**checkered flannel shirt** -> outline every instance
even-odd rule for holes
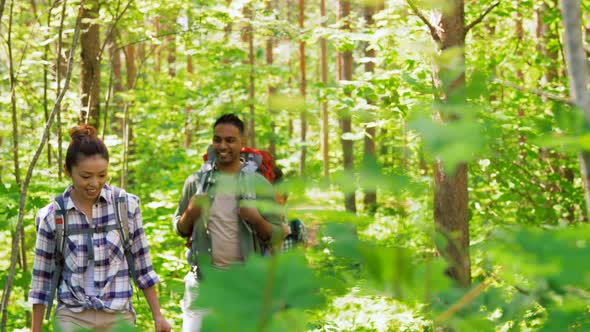
[[[132,288],[119,230],[111,231],[93,234],[94,258],[94,283],[97,293],[97,298],[89,299],[84,293],[84,273],[88,266],[88,250],[86,235],[74,234],[67,236],[64,251],[65,261],[58,289],[58,309],[64,305],[76,313],[93,306],[97,299],[103,304],[101,309],[110,312],[120,312],[132,310],[131,304]],[[54,207],[52,202],[39,211],[35,220],[37,232],[32,281],[28,299],[31,304],[48,304],[49,291],[54,268],[55,236]],[[159,279],[153,268],[149,252],[148,243],[143,228],[138,196],[127,194],[130,235],[132,242],[132,253],[138,278],[138,286],[142,289],[148,288],[158,283]],[[65,208],[67,212],[67,227],[84,228],[105,226],[117,223],[114,214],[115,208],[110,187],[105,184],[98,200],[93,206],[93,225],[88,223],[84,214],[74,205],[70,195],[72,186],[65,190],[64,195]]]

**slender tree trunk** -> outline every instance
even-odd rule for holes
[[[60,19],[60,23],[58,31],[57,51],[56,68],[56,99],[61,93],[61,87],[62,73],[66,71],[68,63],[66,63],[66,58],[62,54],[64,44],[63,37],[64,22],[66,14],[67,0],[63,0],[62,9]],[[61,105],[57,104],[56,120],[57,124],[58,154],[57,166],[58,172],[58,181],[62,180],[63,165],[62,132],[61,109]]]
[[[152,47],[152,53],[154,57],[154,68],[156,80],[157,83],[158,81],[158,77],[161,70],[161,59],[160,48],[157,44],[153,44]],[[157,37],[160,33],[160,28],[159,17],[155,17],[154,20],[154,26],[155,34]]]
[[[276,124],[275,119],[277,115],[275,111],[270,106],[272,100],[276,92],[276,87],[271,79],[268,85],[267,89],[268,99],[268,111],[271,116],[271,123],[270,121],[271,133],[269,143],[269,153],[276,159]],[[272,36],[269,36],[266,42],[266,59],[269,69],[272,68],[273,62],[273,40]],[[267,1],[267,12],[273,12],[272,0]]]
[[[44,61],[43,70],[43,101],[44,119],[46,123],[49,115],[48,95],[49,85],[49,77],[48,79],[49,72],[48,68],[49,64],[49,60],[48,58],[51,44],[47,43],[44,48],[44,52],[43,57]],[[48,165],[51,165],[51,145],[50,143],[51,137],[48,137],[47,146],[47,161]],[[47,14],[47,26],[50,27],[51,25],[52,11],[53,7],[50,7]],[[32,4],[34,7],[34,0],[33,0]]]
[[[565,26],[564,36],[567,65],[570,89],[570,95],[575,102],[576,106],[584,112],[586,125],[590,124],[590,100],[587,88],[588,78],[588,64],[584,48],[582,34],[580,0],[561,0],[561,6],[564,28]],[[584,150],[579,153],[580,165],[585,192],[586,206],[586,221],[590,220],[590,151]]]
[[[292,70],[293,65],[292,62],[292,53],[290,52],[288,56],[288,63],[287,61],[288,73],[287,86],[290,91],[293,79]],[[294,131],[294,125],[292,116],[290,111],[287,115],[288,119],[287,121],[288,123],[288,128],[287,135],[288,141],[292,139]],[[287,14],[287,24],[291,24],[291,0],[286,0]]]
[[[131,135],[131,130],[129,113],[130,103],[126,102],[124,107],[123,114],[122,130],[123,142],[123,160],[121,174],[120,184],[122,188],[126,189],[128,184],[128,169],[129,151]],[[135,85],[136,74],[135,57],[135,47],[129,44],[126,48],[126,57],[127,79],[127,90],[132,90]]]
[[[351,177],[354,172],[354,164],[353,141],[349,139],[341,139],[341,141],[343,152],[343,164],[345,172]],[[340,52],[341,70],[341,76],[342,80],[351,81],[353,78],[353,60],[352,51],[348,51]],[[339,15],[340,19],[344,21],[341,28],[346,31],[351,31],[349,17],[351,4],[350,0],[340,0],[340,6]],[[352,120],[350,111],[346,109],[341,116],[340,121],[340,126],[343,137],[346,134],[351,133],[352,129]],[[344,201],[346,210],[350,212],[356,212],[356,195],[354,190],[351,192],[346,192]]]
[[[5,5],[5,1],[7,0],[0,0],[0,23],[2,18]]]
[[[375,139],[376,131],[375,126],[371,124],[370,126],[365,126],[364,144],[363,165],[368,171],[375,171],[377,162]],[[375,185],[371,184],[370,187],[365,186],[363,189],[365,191],[364,200],[365,209],[372,215],[374,214],[376,210],[377,198]],[[374,28],[374,15],[378,9],[375,4],[367,4],[364,8],[364,14],[367,30],[370,30]],[[373,74],[375,70],[375,64],[374,60],[376,56],[376,50],[369,45],[365,49],[365,57],[372,60],[365,63],[365,72]],[[372,112],[368,115],[369,122],[373,124],[375,117],[372,110],[368,112]],[[372,105],[376,102],[369,97],[367,97],[367,104]]]
[[[190,147],[192,140],[192,133],[193,129],[191,124],[192,122],[192,107],[188,102],[185,108],[185,114],[186,118],[185,123],[185,137],[184,148],[187,149]],[[187,75],[188,80],[193,81],[193,68],[192,57],[189,53],[186,56]]]
[[[65,81],[64,88],[60,95],[57,97],[55,105],[47,123],[45,126],[43,136],[29,167],[22,188],[20,195],[19,211],[16,229],[22,228],[24,217],[26,198],[28,188],[36,163],[40,156],[47,139],[52,122],[55,115],[59,109],[59,105],[63,99],[68,88],[72,70],[73,59],[73,55],[80,31],[82,6],[85,0],[81,0],[80,7],[80,11],[76,23],[72,44],[72,49],[69,55],[68,68]],[[0,310],[2,314],[1,327],[1,331],[5,332],[8,318],[8,305],[13,285],[16,267],[16,259],[18,255],[18,246],[19,240],[18,235],[12,240],[11,257],[11,262],[4,288],[0,305]]]
[[[322,144],[323,166],[323,175],[326,179],[329,178],[330,171],[329,166],[329,120],[327,96],[328,76],[327,49],[326,38],[322,37],[320,39],[320,57],[321,79],[322,85],[323,85],[321,98],[322,128]],[[321,26],[326,28],[326,21],[325,0],[320,0],[320,13],[322,22]]]
[[[168,55],[167,59],[168,63],[168,75],[171,79],[172,78],[176,77],[176,36],[172,34],[166,38],[167,40],[167,45]],[[172,28],[167,29],[171,32],[172,32]],[[176,19],[174,16],[174,21],[176,21]]]
[[[22,189],[22,185],[20,175],[19,148],[18,113],[16,105],[16,77],[14,71],[14,66],[12,50],[12,34],[14,1],[11,1],[9,8],[9,17],[8,30],[7,45],[9,60],[8,58],[9,72],[10,95],[12,119],[13,137],[13,151],[14,173],[16,182],[20,191]]]
[[[547,62],[546,70],[544,70],[544,79],[546,85],[556,81],[559,76],[559,51],[550,45],[549,41],[554,40],[552,41],[558,40],[558,36],[545,21],[557,7],[557,3],[556,0],[541,1],[540,7],[536,11],[537,30],[536,32],[538,40],[538,49],[544,56],[546,64]]]
[[[255,67],[254,41],[253,24],[253,11],[250,3],[243,8],[244,16],[248,21],[243,31],[243,40],[247,42],[248,48],[249,79],[249,100],[248,102],[250,114],[249,113],[250,118],[248,124],[248,136],[249,146],[256,148],[255,117]]]
[[[80,122],[86,122],[98,128],[99,127],[100,97],[100,58],[99,60],[100,46],[99,25],[95,22],[90,23],[85,20],[96,20],[99,16],[99,0],[89,0],[84,9],[83,18],[81,40],[81,100],[82,110],[80,116]]]
[[[301,134],[301,150],[299,168],[299,176],[304,176],[305,167],[306,159],[306,145],[307,121],[306,108],[305,106],[300,110]],[[305,43],[302,37],[299,42],[300,68],[300,94],[305,105],[306,95],[306,70],[305,47]],[[304,28],[304,0],[299,0],[299,26],[301,32]]]

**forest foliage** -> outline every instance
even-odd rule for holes
[[[483,1],[325,1],[325,17],[320,12],[320,1],[111,0],[85,2],[99,5],[98,17],[81,21],[99,26],[100,112],[96,123],[110,150],[110,182],[139,196],[155,268],[163,281],[157,286],[164,314],[178,329],[181,325],[181,301],[187,269],[184,241],[173,232],[171,222],[185,177],[197,170],[211,138],[211,124],[220,113],[235,112],[254,125],[256,147],[275,150],[275,159],[287,176],[290,216],[304,220],[316,242],[312,247],[270,257],[256,257],[227,271],[206,271],[213,277],[201,285],[195,306],[208,308],[205,331],[434,331],[441,327],[462,331],[584,331],[589,328],[590,238],[582,172],[577,158],[580,151],[590,149],[590,138],[582,110],[570,99],[562,14],[557,0]],[[2,330],[27,330],[32,307],[26,302],[35,242],[34,213],[70,184],[61,171],[60,149],[67,148],[67,131],[89,107],[81,105],[81,45],[74,50],[70,86],[59,105],[46,145],[42,140],[44,127],[64,85],[67,60],[79,15],[80,1],[0,1],[0,251],[0,282],[5,292],[12,262],[15,273]],[[463,287],[446,274],[451,262],[441,251],[455,237],[435,227],[433,164],[441,160],[448,174],[464,163],[468,168],[468,227],[471,286]],[[464,2],[465,24],[474,23],[466,35],[465,46],[440,49],[424,21],[443,15],[455,4]],[[138,314],[137,331],[152,328],[147,301],[133,300]],[[590,1],[580,1],[586,50],[590,44]],[[452,92],[435,85],[435,68],[442,69],[443,87],[465,74],[465,83]],[[23,226],[17,261],[11,262],[11,244],[16,237],[20,212]],[[353,56],[352,80],[342,77],[344,53]],[[321,39],[327,43],[327,82],[322,81]],[[343,142],[352,143],[352,165],[347,165]],[[345,209],[345,200],[354,192],[356,212]],[[350,3],[350,15],[342,18],[338,9]],[[24,180],[30,167],[33,176],[25,191]],[[328,110],[328,123],[322,121],[323,102]],[[38,160],[33,159],[41,143],[44,151]],[[341,126],[346,118],[351,120],[350,131]],[[368,8],[374,8],[373,22],[367,19]],[[376,191],[376,203],[365,200]]]

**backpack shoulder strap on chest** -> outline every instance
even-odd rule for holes
[[[46,319],[50,319],[53,302],[60,281],[64,263],[64,258],[63,254],[65,245],[65,234],[67,225],[66,214],[67,216],[63,194],[59,194],[53,201],[53,215],[55,227],[55,237],[54,260],[54,269],[48,296],[48,303],[46,311]]]
[[[112,197],[114,204],[114,212],[116,221],[119,226],[119,231],[124,252],[127,263],[130,276],[134,281],[136,285],[138,285],[137,274],[131,249],[132,247],[132,242],[128,214],[128,209],[127,194],[125,190],[117,187],[112,187]]]

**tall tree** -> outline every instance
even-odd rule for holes
[[[307,125],[307,111],[305,106],[300,110],[301,134],[300,138],[301,142],[301,148],[299,164],[299,176],[303,176],[304,174],[306,158],[306,147]],[[300,94],[305,105],[306,95],[306,70],[305,47],[305,40],[300,36],[299,47],[300,59],[299,63],[300,73]],[[299,0],[299,25],[300,33],[302,33],[304,28],[304,20],[305,4],[304,0]]]
[[[557,0],[547,0],[541,2],[539,6],[536,10],[536,19],[537,29],[536,33],[538,41],[538,49],[544,56],[543,62],[546,64],[544,72],[544,80],[546,84],[554,83],[559,74],[559,68],[558,64],[559,54],[558,50],[552,43],[559,41],[557,35],[548,22],[551,21],[553,10],[557,8]]]
[[[16,104],[16,77],[14,69],[13,52],[12,35],[13,21],[14,1],[11,0],[9,10],[8,35],[7,40],[9,74],[10,96],[12,120],[13,148],[13,153],[14,171],[15,179],[20,191],[21,187],[19,153],[19,139],[18,112]]]
[[[99,16],[99,0],[88,0],[84,7],[82,25],[82,33],[80,37],[81,49],[81,102],[82,110],[80,116],[80,122],[86,122],[98,128],[99,124],[100,102],[100,61],[99,57],[100,49],[100,35],[99,24],[97,20]]]
[[[320,55],[321,81],[323,86],[321,98],[322,139],[323,172],[325,178],[329,178],[329,122],[327,93],[328,77],[327,48],[326,39],[323,35],[320,39]],[[326,27],[326,17],[325,0],[320,0],[321,27]]]
[[[590,125],[590,99],[587,88],[588,80],[588,63],[584,48],[582,33],[580,0],[561,0],[561,7],[563,22],[565,29],[564,36],[567,66],[569,81],[570,95],[579,109],[584,112],[586,125]],[[585,192],[586,206],[586,220],[590,220],[590,151],[584,150],[579,153],[580,165]]]
[[[377,162],[375,139],[376,131],[374,124],[375,116],[370,109],[367,117],[369,124],[365,126],[364,140],[363,159],[364,168],[370,171]],[[377,201],[376,191],[373,184],[362,189],[365,190],[365,195],[363,200],[365,208],[370,214],[374,214]],[[365,64],[365,72],[373,74],[375,70],[375,62],[376,52],[374,46],[367,43],[364,51],[367,61]],[[364,6],[363,11],[367,30],[374,29],[374,15],[377,11],[379,9],[376,4],[370,3]],[[370,105],[376,104],[372,93],[366,96],[367,104]]]
[[[339,60],[341,64],[340,69],[340,76],[342,80],[349,81],[353,80],[353,59],[352,50],[347,50],[339,52]],[[347,138],[341,138],[341,143],[343,151],[343,164],[345,172],[352,174],[354,170],[354,164],[353,141]],[[341,28],[345,31],[351,32],[350,16],[351,4],[350,0],[340,0],[339,17],[342,22]],[[342,137],[352,132],[352,119],[350,111],[346,110],[340,115],[340,124]],[[350,192],[346,192],[344,201],[346,210],[350,212],[356,212],[356,195],[354,189]]]
[[[271,124],[270,122],[271,131],[269,143],[269,153],[274,157],[276,157],[276,124],[275,120],[276,114],[271,105],[272,100],[276,92],[276,87],[273,81],[271,79],[268,84],[267,90],[268,98],[268,111],[271,116]],[[269,36],[266,42],[266,59],[268,67],[272,69],[273,61],[273,43],[274,41],[272,36]],[[267,0],[267,6],[266,8],[269,13],[272,13],[273,9],[272,0]]]
[[[446,172],[442,161],[438,160],[434,166],[434,220],[437,231],[443,235],[448,241],[438,249],[449,263],[448,274],[462,286],[467,287],[471,284],[471,267],[469,252],[469,225],[468,212],[467,164],[463,162],[458,163],[454,170]],[[461,119],[460,105],[465,103],[464,89],[465,81],[465,55],[464,50],[466,33],[483,19],[488,13],[500,3],[493,4],[473,22],[468,25],[464,24],[464,0],[451,0],[447,1],[448,8],[444,10],[433,9],[432,21],[428,20],[412,1],[407,1],[413,11],[427,26],[439,52],[454,52],[453,66],[440,66],[434,60],[433,73],[433,82],[439,94],[435,97],[442,102],[447,102],[451,99],[454,106],[452,111],[437,113],[436,117],[442,121],[455,121]]]
[[[248,139],[250,147],[256,147],[255,120],[255,68],[254,37],[253,18],[254,14],[250,3],[244,4],[243,11],[244,17],[247,21],[247,22],[242,31],[242,40],[247,44],[248,52],[248,58],[247,62],[249,66],[248,87],[248,102],[249,110],[248,133]]]

